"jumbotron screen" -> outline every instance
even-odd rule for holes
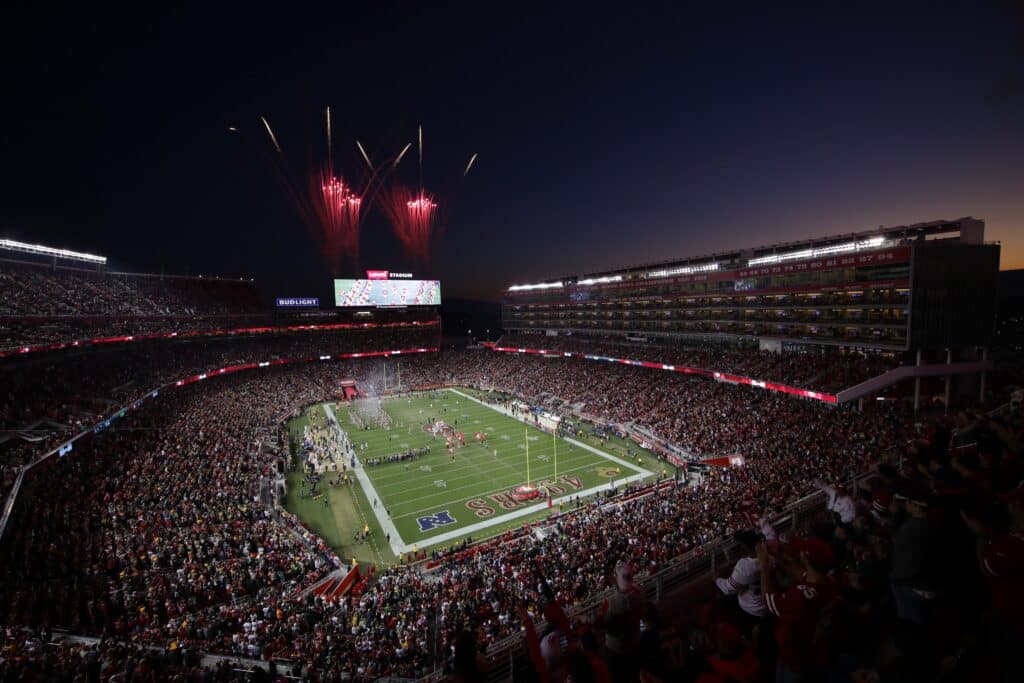
[[[440,280],[405,280],[393,279],[379,280],[357,279],[334,279],[335,304],[339,307],[389,307],[412,306],[435,306],[441,304]]]

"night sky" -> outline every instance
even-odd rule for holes
[[[287,3],[228,6],[205,2],[159,15],[148,4],[109,16],[90,3],[67,9],[43,3],[8,10],[0,34],[4,73],[0,136],[0,236],[101,253],[118,269],[253,276],[268,295],[327,296],[329,275],[309,233],[275,179],[272,154],[258,116],[269,118],[294,168],[305,168],[321,147],[323,106],[335,111],[335,138],[347,159],[358,137],[375,159],[394,154],[425,126],[425,181],[446,192],[451,208],[430,267],[415,274],[442,278],[445,297],[493,299],[510,283],[873,227],[971,215],[987,220],[987,238],[1003,242],[1002,268],[1024,268],[1024,15],[1019,2],[969,3],[937,9],[903,3],[821,3],[810,9],[687,9],[672,3],[577,4],[476,3],[466,6],[371,2],[298,12]],[[398,243],[377,210],[363,224],[360,267],[406,269]],[[457,180],[471,153],[480,155],[465,182]]]

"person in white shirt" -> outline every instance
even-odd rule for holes
[[[716,585],[724,595],[736,595],[740,609],[749,616],[760,619],[768,614],[760,588],[760,564],[755,551],[757,544],[762,540],[758,533],[750,529],[744,529],[734,534],[734,539],[744,554],[735,565],[729,577],[716,579]]]
[[[856,504],[853,498],[840,486],[830,486],[819,480],[816,484],[819,489],[825,492],[827,496],[826,507],[829,510],[837,514],[843,524],[850,524],[856,517]]]

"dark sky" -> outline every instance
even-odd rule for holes
[[[322,107],[333,106],[337,144],[350,153],[357,137],[380,159],[413,139],[419,122],[425,128],[425,179],[445,195],[451,208],[430,267],[415,274],[442,277],[446,297],[493,298],[508,283],[885,225],[973,215],[988,221],[988,238],[1003,241],[1003,268],[1024,267],[1024,27],[1019,2],[946,4],[940,9],[904,3],[817,3],[811,8],[686,9],[680,3],[540,4],[330,3],[331,9],[294,10],[291,3],[228,5],[207,2],[161,13],[144,3],[121,14],[104,15],[93,3],[66,8],[38,2],[8,10],[0,34],[4,73],[1,139],[0,235],[102,253],[119,269],[255,276],[269,295],[327,295],[329,274],[308,232],[275,180],[272,156],[258,116],[270,119],[294,169],[306,169],[322,143]],[[363,223],[361,267],[404,269],[400,248],[378,210]],[[480,155],[466,182],[455,182],[472,152]]]

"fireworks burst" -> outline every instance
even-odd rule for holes
[[[322,231],[321,238],[327,254],[333,255],[340,261],[349,256],[354,257],[358,252],[358,241],[362,202],[362,197],[342,179],[325,173],[320,176],[319,193],[315,204],[319,217],[319,224]]]
[[[391,224],[394,233],[401,244],[407,261],[422,266],[429,265],[432,246],[444,228],[445,208],[437,195],[427,190],[424,183],[424,135],[422,126],[418,126],[416,141],[405,145],[393,162],[392,169],[396,168],[413,144],[417,145],[418,168],[418,180],[416,191],[396,180],[398,175],[393,175],[390,190],[383,195],[381,205]],[[472,154],[462,174],[463,178],[468,174],[478,155]]]
[[[383,208],[391,223],[396,236],[401,242],[407,261],[425,266],[429,263],[431,246],[440,228],[439,217],[439,206],[433,197],[422,190],[416,193],[412,193],[404,187],[394,187],[383,203]]]
[[[432,247],[443,229],[447,206],[437,193],[427,190],[424,183],[424,135],[422,125],[417,128],[415,141],[404,145],[395,157],[378,158],[380,165],[376,166],[361,141],[356,140],[350,155],[349,174],[336,169],[334,143],[337,132],[330,107],[325,107],[323,124],[326,146],[316,145],[314,149],[326,150],[326,156],[302,173],[292,173],[280,141],[266,117],[261,116],[260,120],[274,150],[275,165],[282,186],[319,245],[322,253],[335,276],[341,275],[349,264],[358,263],[361,224],[366,214],[365,208],[374,204],[377,199],[402,247],[406,259],[410,264],[429,265]],[[418,148],[417,183],[402,184],[397,178],[399,164],[414,145]],[[469,158],[460,177],[454,176],[451,180],[466,178],[478,157],[474,152]],[[413,174],[406,163],[407,175]]]
[[[334,275],[341,274],[346,263],[358,261],[359,234],[364,204],[375,177],[374,167],[362,145],[356,142],[358,149],[369,168],[369,172],[354,173],[355,182],[335,170],[333,142],[334,134],[330,107],[326,107],[325,115],[326,156],[321,163],[298,175],[291,172],[279,141],[266,118],[260,117],[276,153],[281,182],[300,215],[311,231]],[[304,188],[302,177],[306,178]]]

